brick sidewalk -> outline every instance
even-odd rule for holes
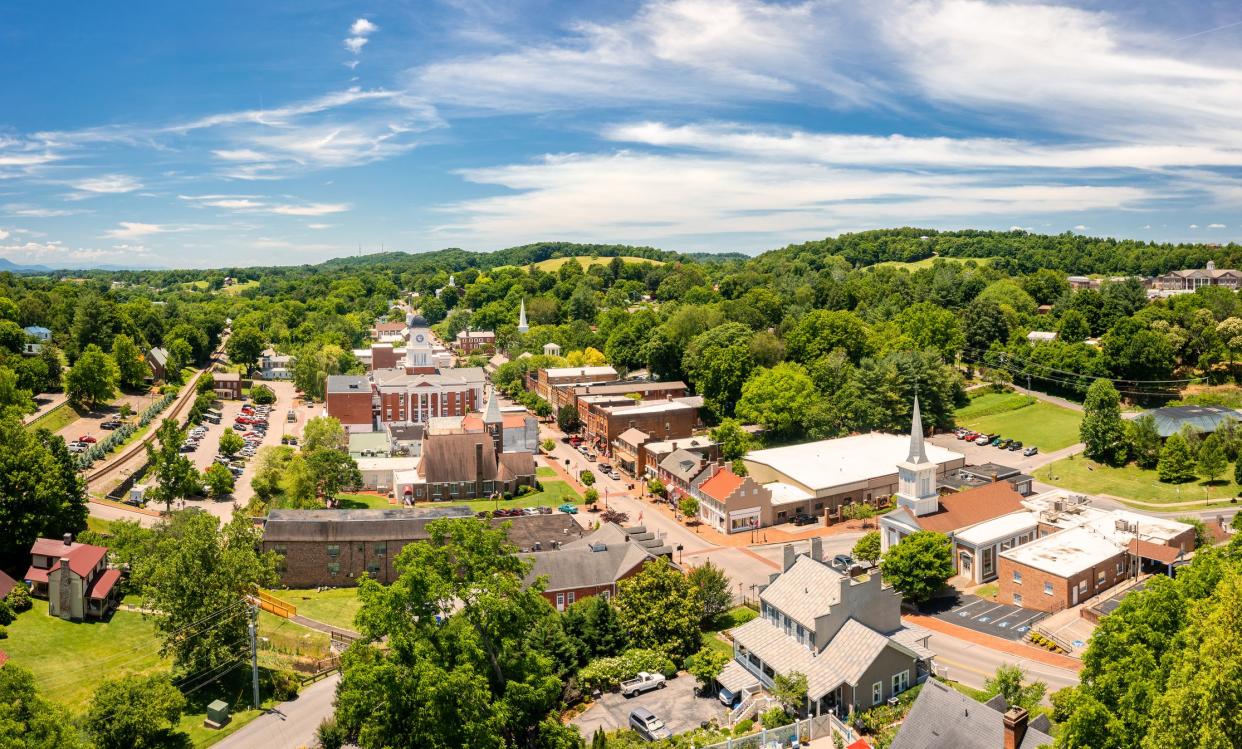
[[[1038,661],[1053,666],[1076,672],[1080,671],[1083,666],[1082,661],[1065,655],[1054,653],[1029,645],[982,633],[941,620],[931,616],[903,614],[903,618],[914,624],[952,637],[1016,656]]]

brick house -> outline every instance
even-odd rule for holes
[[[325,392],[326,408],[328,415],[339,420],[344,428],[350,432],[360,431],[367,432],[374,430],[375,419],[373,414],[375,407],[370,381],[366,377],[354,375],[332,375],[327,378]]]
[[[456,344],[458,350],[461,354],[468,355],[483,350],[489,350],[494,347],[496,339],[495,333],[491,331],[472,331],[468,329],[457,333]]]
[[[612,455],[619,469],[629,475],[633,476],[641,474],[637,467],[641,465],[645,453],[644,446],[652,441],[650,436],[638,429],[628,429],[619,435],[612,443]]]
[[[617,583],[638,573],[644,565],[661,556],[672,554],[668,546],[657,545],[650,548],[635,540],[635,536],[615,524],[605,523],[596,531],[579,539],[564,543],[558,543],[550,550],[523,555],[533,563],[527,578],[528,583],[543,577],[545,586],[541,594],[560,611],[578,601],[590,596],[599,595],[609,598],[617,593]]]
[[[672,453],[678,450],[686,450],[701,455],[708,462],[715,461],[719,456],[719,446],[707,436],[699,436],[665,440],[653,440],[645,443],[638,457],[638,464],[632,476],[644,480],[658,478],[659,464]]]
[[[637,429],[658,440],[666,440],[692,436],[697,420],[697,409],[690,405],[672,400],[666,400],[624,405],[606,406],[601,408],[603,420],[596,425],[597,430],[586,434],[587,442],[607,453],[613,441],[622,433],[630,429]]]
[[[146,357],[146,361],[151,371],[152,379],[156,381],[162,381],[166,379],[166,371],[168,360],[168,352],[162,347],[151,348]]]
[[[240,400],[242,397],[242,381],[240,373],[230,372],[213,372],[212,375],[214,382],[213,390],[219,398],[226,400]]]
[[[694,495],[699,499],[699,517],[703,522],[724,533],[744,532],[773,524],[775,515],[773,507],[771,490],[760,485],[748,476],[738,476],[728,466],[710,465],[708,478],[697,485]]]
[[[409,494],[412,501],[441,501],[487,497],[496,493],[513,494],[522,486],[534,486],[536,470],[533,452],[496,452],[499,435],[492,433],[456,433],[440,434],[433,431],[424,438],[421,456],[417,470],[418,481],[395,487],[399,496]]]
[[[553,405],[554,409],[564,404],[556,402],[552,391],[554,387],[560,385],[600,383],[615,381],[619,373],[612,366],[544,368],[529,375],[528,384],[539,396]],[[567,398],[572,399],[573,395],[571,390],[566,393]]]
[[[42,538],[36,540],[31,549],[31,565],[23,579],[33,595],[47,599],[49,603],[49,614],[67,620],[100,619],[106,617],[118,603],[120,571],[108,568],[106,561],[108,548],[74,542],[70,533],[60,541]]]
[[[294,589],[321,586],[352,587],[364,573],[384,584],[393,583],[398,573],[392,561],[405,545],[428,539],[427,524],[437,519],[470,517],[474,514],[467,507],[421,507],[415,508],[370,510],[272,510],[264,524],[261,548],[279,556],[278,568],[283,585]],[[509,541],[523,551],[535,548],[552,548],[553,543],[579,538],[584,532],[572,517],[561,514],[495,519],[494,524],[509,522]]]

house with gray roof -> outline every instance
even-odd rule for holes
[[[889,749],[940,749],[946,747],[957,749],[1035,749],[1052,746],[1051,725],[1044,714],[1031,720],[1027,711],[1019,707],[1009,707],[1000,694],[983,704],[934,679],[926,682],[891,744]]]
[[[930,633],[920,628],[902,625],[900,613],[901,594],[883,585],[878,575],[852,577],[834,570],[824,561],[820,539],[812,539],[810,554],[795,554],[792,545],[785,547],[783,567],[760,592],[761,616],[732,630],[734,658],[717,679],[725,690],[746,699],[761,689],[771,688],[777,675],[805,674],[808,686],[808,712],[816,715],[831,712],[840,716],[874,707],[927,678],[933,656],[926,646]]]
[[[151,370],[153,380],[164,380],[166,377],[166,371],[169,353],[163,347],[156,347],[149,350],[146,360]]]
[[[660,462],[657,472],[658,479],[668,488],[670,498],[675,499],[681,496],[691,494],[694,479],[706,469],[707,461],[702,454],[684,449],[676,449]]]
[[[527,577],[528,584],[542,578],[544,585],[542,595],[560,611],[586,597],[598,595],[608,598],[615,595],[620,581],[634,575],[646,564],[672,552],[653,536],[642,527],[624,528],[612,523],[605,523],[596,531],[580,538],[555,543],[551,549],[541,548],[522,555],[533,563]]]

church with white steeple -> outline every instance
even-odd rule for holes
[[[523,298],[521,302],[519,320],[517,330],[520,334],[528,333],[529,327],[527,320],[526,312]]]
[[[936,484],[937,464],[929,460],[926,453],[919,400],[916,394],[914,402],[911,427],[909,452],[905,460],[897,464],[898,470],[898,489],[895,498],[898,505],[909,510],[914,516],[922,516],[936,512],[939,508],[939,497]]]

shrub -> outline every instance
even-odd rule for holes
[[[319,749],[341,749],[348,738],[344,728],[338,724],[334,718],[330,717],[322,721],[316,729],[316,739]]]
[[[765,729],[771,729],[790,724],[792,720],[783,707],[776,706],[762,713],[758,718]]]
[[[15,615],[9,603],[5,600],[0,600],[0,626],[8,625],[14,620]]]
[[[267,674],[273,698],[278,701],[287,701],[296,698],[300,681],[295,674],[289,671],[279,670],[271,670]]]
[[[18,582],[10,592],[5,600],[15,613],[21,613],[29,610],[32,606],[32,601],[30,597],[29,590],[24,583]]]
[[[255,404],[262,405],[270,405],[276,401],[276,397],[274,392],[270,387],[261,384],[255,385],[250,389],[250,395],[251,399]]]
[[[629,649],[618,656],[594,659],[578,672],[578,683],[584,691],[616,689],[622,681],[634,678],[640,672],[659,672],[667,677],[676,674],[675,663],[664,654],[657,651],[642,649]]]
[[[733,729],[733,734],[736,736],[741,736],[750,733],[753,729],[754,721],[748,718],[738,722]]]
[[[5,639],[8,637],[7,627],[4,626],[0,626],[0,640]]]

